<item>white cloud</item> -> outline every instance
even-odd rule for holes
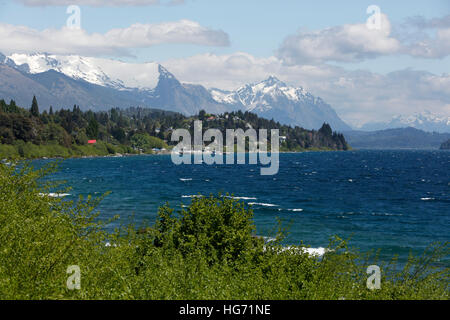
[[[300,31],[296,34],[287,37],[277,51],[277,56],[289,65],[319,63],[330,61],[341,62],[358,62],[363,60],[387,55],[402,54],[408,55],[413,57],[434,59],[447,57],[450,53],[450,15],[439,18],[427,19],[420,16],[408,18],[403,24],[392,27],[388,18],[385,14],[381,14],[381,30],[369,29],[366,24],[349,24],[313,31]]]
[[[434,59],[439,58],[443,58],[450,55],[450,15],[439,18],[427,19],[421,16],[413,17],[406,20],[406,22],[399,27],[397,33],[399,38],[402,38],[404,45],[404,52],[415,57]]]
[[[417,112],[428,110],[438,114],[450,114],[450,74],[436,75],[422,71],[402,70],[385,75],[364,71],[351,71],[325,64],[313,65],[286,65],[278,57],[258,58],[247,53],[239,52],[233,54],[223,55],[203,54],[181,59],[174,59],[162,62],[181,81],[202,84],[207,87],[214,87],[224,89],[233,90],[246,83],[260,81],[271,75],[275,75],[282,80],[294,86],[301,86],[315,95],[321,97],[331,105],[345,121],[356,126],[369,121],[385,121],[398,114],[408,115]]]
[[[366,24],[350,24],[333,27],[317,31],[301,31],[294,35],[287,37],[279,49],[277,54],[286,64],[301,64],[314,62],[331,61],[343,61],[347,62],[360,61],[367,58],[372,58],[382,55],[395,53],[399,51],[401,47],[399,41],[391,36],[391,25],[387,16],[381,13],[381,29],[369,29]]]
[[[229,46],[229,37],[225,32],[218,30],[213,30],[202,26],[196,22],[188,20],[181,20],[174,22],[166,22],[155,24],[134,24],[129,27],[120,29],[113,29],[104,34],[96,33],[89,33],[81,29],[72,29],[65,27],[61,29],[47,29],[40,31],[27,27],[0,23],[0,50],[7,53],[14,52],[30,52],[43,51],[58,54],[76,54],[93,56],[98,55],[112,55],[119,56],[128,55],[131,48],[143,48],[166,43],[190,44],[210,46]]]
[[[15,1],[23,4],[27,6],[59,6],[80,5],[84,5],[96,7],[117,6],[136,6],[163,5],[172,5],[183,4],[186,0],[17,0]]]

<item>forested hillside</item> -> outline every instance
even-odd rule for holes
[[[406,128],[389,129],[378,131],[353,131],[345,132],[346,139],[353,148],[362,149],[438,149],[443,142],[450,138],[450,133],[427,132],[410,127]]]
[[[40,112],[37,100],[35,96],[29,109],[21,108],[12,100],[8,103],[0,99],[0,158],[7,158],[67,157],[76,156],[93,156],[98,155],[152,153],[153,149],[170,149],[171,145],[170,139],[172,131],[177,128],[184,128],[193,130],[193,122],[198,119],[204,121],[203,129],[216,128],[222,130],[225,134],[225,129],[279,129],[282,137],[281,151],[324,150],[347,150],[348,146],[343,135],[333,132],[330,126],[326,124],[318,131],[282,125],[272,120],[263,119],[252,113],[239,111],[220,115],[207,114],[202,110],[198,116],[192,117],[187,117],[177,113],[164,111],[155,109],[131,108],[124,110],[114,109],[104,112],[81,111],[80,107],[75,105],[70,109],[62,109],[54,112],[51,106],[49,111]],[[97,140],[89,145],[89,140]]]

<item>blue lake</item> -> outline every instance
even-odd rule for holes
[[[420,253],[433,242],[450,241],[450,152],[442,151],[350,151],[346,152],[320,152],[280,154],[280,169],[278,175],[261,177],[258,165],[173,165],[170,156],[143,156],[115,158],[70,159],[61,163],[59,172],[53,175],[51,179],[64,180],[73,188],[68,199],[75,199],[80,195],[100,195],[110,190],[110,195],[100,204],[101,218],[107,219],[119,214],[123,223],[133,214],[137,222],[144,220],[155,222],[158,207],[166,202],[175,207],[188,205],[194,195],[229,193],[253,206],[258,235],[270,236],[278,217],[290,222],[289,234],[285,243],[298,244],[302,241],[312,247],[326,247],[331,236],[337,235],[343,238],[350,238],[350,245],[365,251],[373,249],[382,249],[382,257],[387,258],[398,253],[403,260],[409,252]],[[40,160],[35,162],[39,165],[46,161]]]

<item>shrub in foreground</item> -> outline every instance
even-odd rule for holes
[[[117,229],[113,232],[105,232],[106,222],[100,222],[95,207],[101,199],[80,199],[74,202],[47,196],[59,186],[42,178],[56,169],[55,164],[36,171],[23,164],[15,166],[0,165],[0,299],[448,299],[449,269],[435,264],[443,256],[448,256],[448,244],[435,245],[420,258],[411,257],[408,264],[401,269],[394,262],[383,265],[381,289],[372,291],[366,288],[366,269],[376,258],[350,250],[344,241],[334,237],[325,255],[320,258],[308,255],[299,246],[288,250],[280,245],[280,238],[268,244],[255,235],[252,210],[236,200],[223,196],[194,199],[189,207],[178,212],[166,205],[160,208],[159,217],[154,226],[138,228],[132,224]],[[80,266],[81,273],[81,289],[72,291],[67,288],[67,268],[72,265]]]

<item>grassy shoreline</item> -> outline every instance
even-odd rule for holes
[[[123,145],[114,145],[99,141],[94,145],[75,145],[69,148],[57,144],[41,145],[37,145],[29,143],[25,143],[17,145],[10,145],[0,144],[0,159],[15,160],[21,160],[46,159],[61,159],[91,157],[100,157],[120,155],[140,155],[141,153],[132,149],[133,148]],[[153,154],[148,152],[143,154]]]
[[[152,152],[154,151],[140,152],[132,149],[131,147],[123,145],[114,145],[102,142],[98,142],[94,145],[76,146],[69,148],[55,144],[45,145],[36,145],[29,143],[21,145],[12,145],[0,144],[0,160],[27,160],[50,159],[62,159],[106,157],[125,156],[160,155],[170,155],[170,150],[163,152]],[[340,150],[335,150],[328,148],[312,148],[310,149],[289,150],[283,149],[278,152],[281,153],[293,153],[316,152],[337,152]]]

